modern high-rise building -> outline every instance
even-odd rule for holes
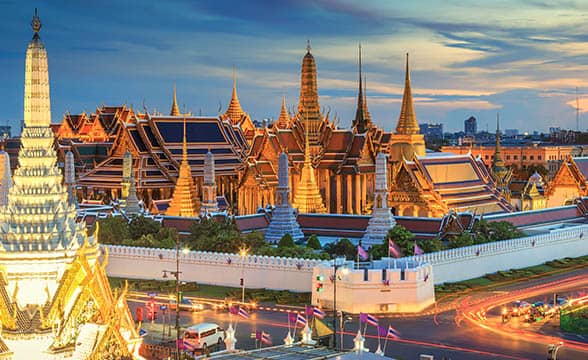
[[[464,121],[464,131],[466,135],[470,136],[474,136],[477,132],[477,119],[472,116],[470,117]]]
[[[434,140],[438,140],[443,138],[443,124],[422,123],[420,124],[419,125],[421,134],[423,134],[425,138],[425,140],[429,141]]]

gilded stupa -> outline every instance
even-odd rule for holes
[[[179,175],[177,179],[170,205],[166,211],[166,215],[186,217],[194,217],[199,216],[201,205],[197,195],[196,187],[192,176],[191,169],[188,161],[187,154],[186,125],[185,119],[184,118],[182,160],[179,171]]]
[[[326,213],[327,211],[320,192],[312,164],[309,140],[309,122],[307,121],[305,125],[305,153],[304,164],[301,173],[300,180],[296,188],[295,193],[293,206],[301,213]]]
[[[501,193],[504,197],[510,200],[511,194],[510,189],[510,185],[512,178],[512,169],[505,166],[501,153],[502,149],[501,144],[501,134],[499,120],[499,116],[497,113],[497,121],[495,153],[493,157],[490,173],[495,183],[497,188]]]
[[[77,224],[75,204],[69,201],[68,189],[62,184],[64,179],[57,165],[57,156],[53,147],[54,135],[50,127],[51,120],[47,53],[39,35],[41,23],[36,11],[32,23],[34,35],[27,48],[25,72],[24,125],[21,136],[22,146],[18,155],[19,166],[14,172],[12,185],[9,190],[7,204],[0,209],[0,358],[31,359],[133,359],[138,350],[141,340],[137,332],[125,299],[126,290],[112,292],[105,273],[107,253],[103,262],[99,260],[101,254],[97,239],[98,225],[93,235],[88,235],[83,222]]]

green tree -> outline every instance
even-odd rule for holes
[[[468,232],[464,232],[456,236],[450,238],[448,242],[448,248],[452,249],[467,246],[473,245],[474,244],[474,240],[472,235]]]
[[[143,216],[139,216],[132,219],[128,226],[130,238],[134,240],[137,240],[143,236],[143,235],[154,234],[158,233],[161,227],[160,223],[151,219],[147,218]]]
[[[243,236],[241,236],[244,246],[248,248],[252,253],[257,253],[258,250],[268,245],[264,238],[264,235],[260,232],[254,231]]]
[[[237,253],[243,245],[240,233],[234,222],[229,219],[225,219],[221,221],[217,221],[216,219],[202,218],[199,222],[194,222],[190,228],[190,234],[187,238],[186,242],[193,250],[204,251],[218,252]]]
[[[426,253],[436,252],[441,251],[445,249],[445,246],[443,242],[437,237],[436,237],[432,239],[425,239],[417,240],[417,243],[420,248]]]
[[[118,245],[122,244],[124,240],[130,237],[129,233],[128,224],[125,219],[119,216],[114,217],[109,217],[102,219],[98,219],[99,227],[99,232],[98,234],[100,244],[107,244]]]
[[[337,242],[326,244],[324,248],[324,251],[331,256],[344,256],[348,259],[355,259],[357,250],[355,245],[352,244],[350,240],[346,238],[342,238]]]
[[[314,250],[321,250],[322,248],[318,237],[316,234],[312,234],[308,239],[306,246]]]
[[[400,225],[395,225],[392,229],[388,230],[387,239],[391,239],[401,250],[403,256],[409,256],[414,254],[414,234],[402,226]],[[385,245],[387,246],[387,241]]]
[[[293,240],[292,236],[288,233],[287,233],[279,240],[278,247],[279,248],[294,248],[295,246],[294,240]]]

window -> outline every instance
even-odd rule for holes
[[[485,155],[485,159],[488,160],[489,158],[489,156],[487,155]]]
[[[526,160],[526,155],[523,155],[522,158],[522,160]]]
[[[510,155],[506,155],[506,160],[510,160]]]
[[[514,155],[514,160],[517,160],[518,158],[518,156],[516,155]]]
[[[534,160],[534,156],[532,155],[530,155],[530,160],[533,161]]]

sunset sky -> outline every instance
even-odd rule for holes
[[[0,1],[0,71],[2,82],[0,89],[0,124],[17,125],[22,117],[25,49],[32,35],[30,23],[34,8],[38,7],[43,27],[40,34],[49,54],[53,122],[60,122],[64,112],[92,112],[104,102],[109,105],[127,104],[142,109],[143,102],[148,109],[169,113],[173,83],[177,83],[179,103],[195,114],[214,115],[227,106],[231,93],[233,64],[238,70],[238,92],[243,108],[255,119],[278,117],[283,93],[290,107],[296,107],[299,91],[300,66],[308,38],[317,63],[320,104],[340,118],[340,127],[348,127],[355,114],[357,87],[357,46],[362,43],[364,69],[367,79],[368,106],[375,122],[386,130],[393,130],[398,117],[404,76],[404,53],[410,52],[413,93],[418,122],[443,123],[447,131],[463,130],[463,119],[473,115],[479,119],[478,129],[493,128],[497,111],[506,128],[545,131],[551,126],[576,127],[575,92],[580,91],[581,129],[588,129],[588,1],[549,0],[519,1],[345,1],[341,0],[180,1]]]

